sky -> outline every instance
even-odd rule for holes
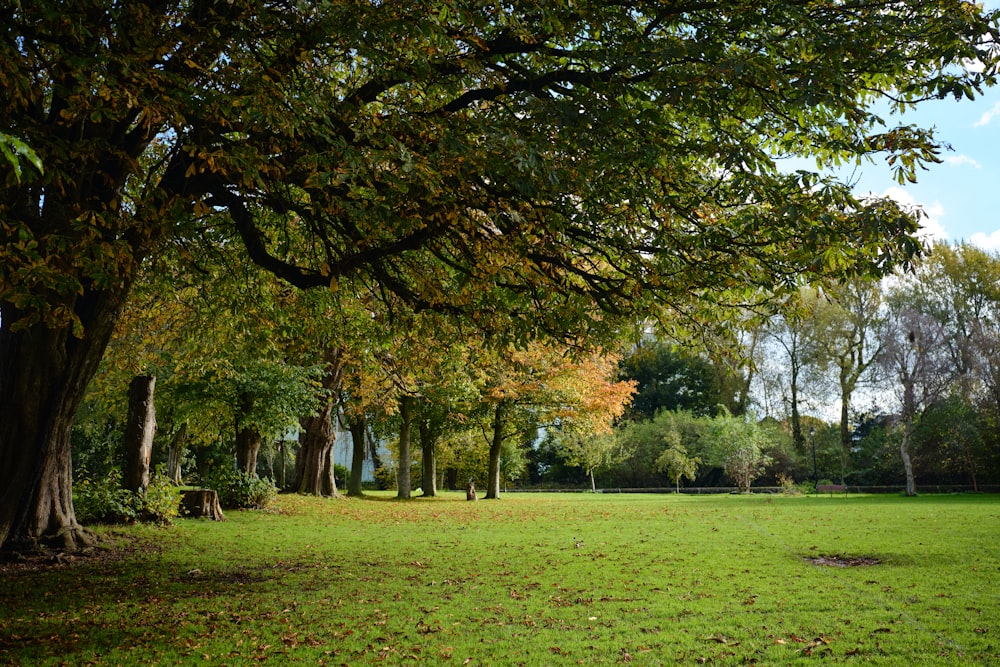
[[[922,222],[925,237],[955,243],[963,241],[1000,253],[1000,86],[984,89],[984,94],[974,100],[956,101],[950,98],[923,103],[900,118],[903,123],[935,128],[937,139],[949,145],[951,150],[941,151],[941,164],[931,164],[927,170],[918,172],[917,183],[900,186],[894,179],[890,168],[883,162],[855,167],[845,174],[860,195],[870,193],[889,196],[905,204],[920,206],[926,215]],[[983,3],[989,8],[1000,7],[1000,0]]]

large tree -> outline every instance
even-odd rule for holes
[[[962,0],[911,2],[608,2],[540,3],[393,2],[309,4],[278,0],[120,2],[114,0],[4,0],[0,5],[0,132],[34,149],[45,171],[15,171],[11,160],[0,161],[0,469],[0,543],[7,547],[50,543],[73,548],[88,540],[71,508],[70,422],[106,345],[140,263],[169,239],[194,238],[210,218],[241,239],[254,260],[297,286],[334,286],[343,277],[360,276],[423,307],[478,314],[479,322],[512,335],[608,329],[617,313],[648,305],[655,294],[675,308],[740,298],[748,286],[780,284],[793,275],[879,272],[915,251],[915,220],[888,201],[857,202],[844,185],[775,168],[778,154],[814,155],[822,164],[885,153],[907,177],[937,150],[933,136],[920,128],[884,126],[871,105],[886,97],[899,108],[926,97],[971,95],[994,76],[998,16]],[[292,234],[313,239],[291,252]],[[957,66],[981,58],[985,67]]]

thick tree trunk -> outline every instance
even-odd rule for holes
[[[351,421],[349,428],[352,439],[352,462],[347,494],[351,496],[363,496],[363,468],[366,450],[366,421],[361,417]]]
[[[486,499],[500,499],[500,459],[504,437],[503,433],[506,427],[506,423],[508,408],[506,401],[501,401],[496,404],[494,414],[492,439],[489,454],[487,488]]]
[[[170,482],[175,485],[179,486],[183,484],[182,471],[182,459],[187,437],[187,422],[183,422],[172,436],[168,445],[167,475]]]
[[[437,488],[436,477],[436,468],[435,441],[430,426],[425,420],[421,420],[419,424],[419,435],[421,443],[422,459],[422,477],[421,481],[422,495],[428,497],[435,497]]]
[[[45,545],[75,551],[92,543],[92,537],[76,521],[72,500],[72,467],[70,433],[74,416],[88,384],[96,371],[117,319],[127,289],[118,292],[94,294],[90,291],[78,298],[75,311],[85,328],[84,338],[75,338],[68,328],[51,329],[39,323],[13,332],[10,328],[22,314],[3,303],[0,318],[0,548],[11,550],[33,550]]]
[[[238,429],[236,439],[237,469],[251,476],[256,474],[257,459],[262,443],[261,435],[254,427],[245,424],[255,405],[255,397],[247,391],[240,395],[239,415],[237,419]]]
[[[155,412],[154,394],[156,378],[151,375],[134,377],[129,388],[129,402],[127,422],[124,434],[124,443],[126,463],[123,484],[125,489],[145,495],[150,482],[150,463],[153,441],[157,427]]]
[[[245,428],[240,430],[237,436],[236,444],[237,466],[238,470],[250,475],[256,475],[257,459],[262,443],[261,435],[254,428]]]
[[[303,418],[300,422],[303,428],[303,435],[297,462],[301,462],[301,471],[297,489],[298,493],[328,497],[334,496],[338,494],[333,474],[332,458],[335,435],[332,419],[332,415],[336,405],[334,399],[330,397],[318,414]]]
[[[408,500],[411,496],[411,409],[412,397],[402,396],[399,401],[400,417],[399,450],[397,477],[397,498]]]
[[[217,491],[210,489],[193,489],[185,491],[182,495],[181,505],[184,515],[194,518],[206,518],[216,521],[226,521],[220,504]]]
[[[338,402],[338,394],[342,381],[345,365],[343,350],[338,348],[331,348],[324,351],[326,370],[322,380],[322,385],[327,394],[327,399],[318,413],[300,420],[304,432],[300,440],[301,445],[296,462],[296,487],[299,493],[336,498],[338,494],[334,472],[334,447],[336,435],[333,421]]]

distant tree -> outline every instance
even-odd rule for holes
[[[650,419],[660,410],[686,410],[698,415],[708,415],[720,404],[721,396],[717,373],[709,360],[694,353],[684,351],[677,346],[662,340],[642,341],[620,363],[620,378],[636,382],[636,392],[629,411],[630,417],[635,420]]]
[[[674,433],[675,438],[671,438],[667,448],[661,453],[656,462],[657,469],[666,474],[675,485],[675,491],[679,494],[679,485],[681,477],[690,480],[694,480],[701,461],[698,457],[690,457],[681,442],[678,434]]]
[[[721,464],[727,474],[743,493],[749,493],[752,482],[763,474],[771,459],[765,453],[768,443],[765,431],[755,422],[725,414],[721,414],[712,420],[710,435],[716,460]]]
[[[840,403],[841,476],[846,475],[846,467],[853,441],[850,429],[853,397],[862,379],[874,366],[880,354],[886,322],[881,283],[872,279],[858,278],[835,284],[817,296],[816,307],[812,311],[813,324],[812,331],[814,356],[821,368],[832,368],[836,372]]]
[[[890,300],[890,320],[879,361],[895,380],[900,399],[899,434],[899,450],[906,478],[906,495],[916,495],[915,473],[911,456],[912,440],[917,422],[923,410],[943,395],[953,377],[945,348],[943,327],[933,316],[919,310],[919,302],[912,299],[913,294],[902,287],[893,294]]]

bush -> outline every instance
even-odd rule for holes
[[[77,520],[84,524],[125,524],[143,521],[166,524],[179,514],[180,493],[159,470],[152,476],[145,498],[141,495],[122,488],[122,472],[113,468],[107,475],[97,478],[89,478],[84,474],[82,480],[74,485],[74,507]]]
[[[224,509],[264,509],[273,503],[277,496],[278,491],[272,480],[260,477],[230,468],[216,468],[212,469],[203,481],[203,486],[214,489],[218,493],[220,504]]]
[[[181,494],[179,489],[171,482],[160,465],[152,476],[144,498],[142,510],[143,520],[161,524],[168,524],[179,515]]]
[[[342,490],[346,488],[350,477],[350,471],[346,466],[339,464],[334,464],[334,474],[338,490]]]

